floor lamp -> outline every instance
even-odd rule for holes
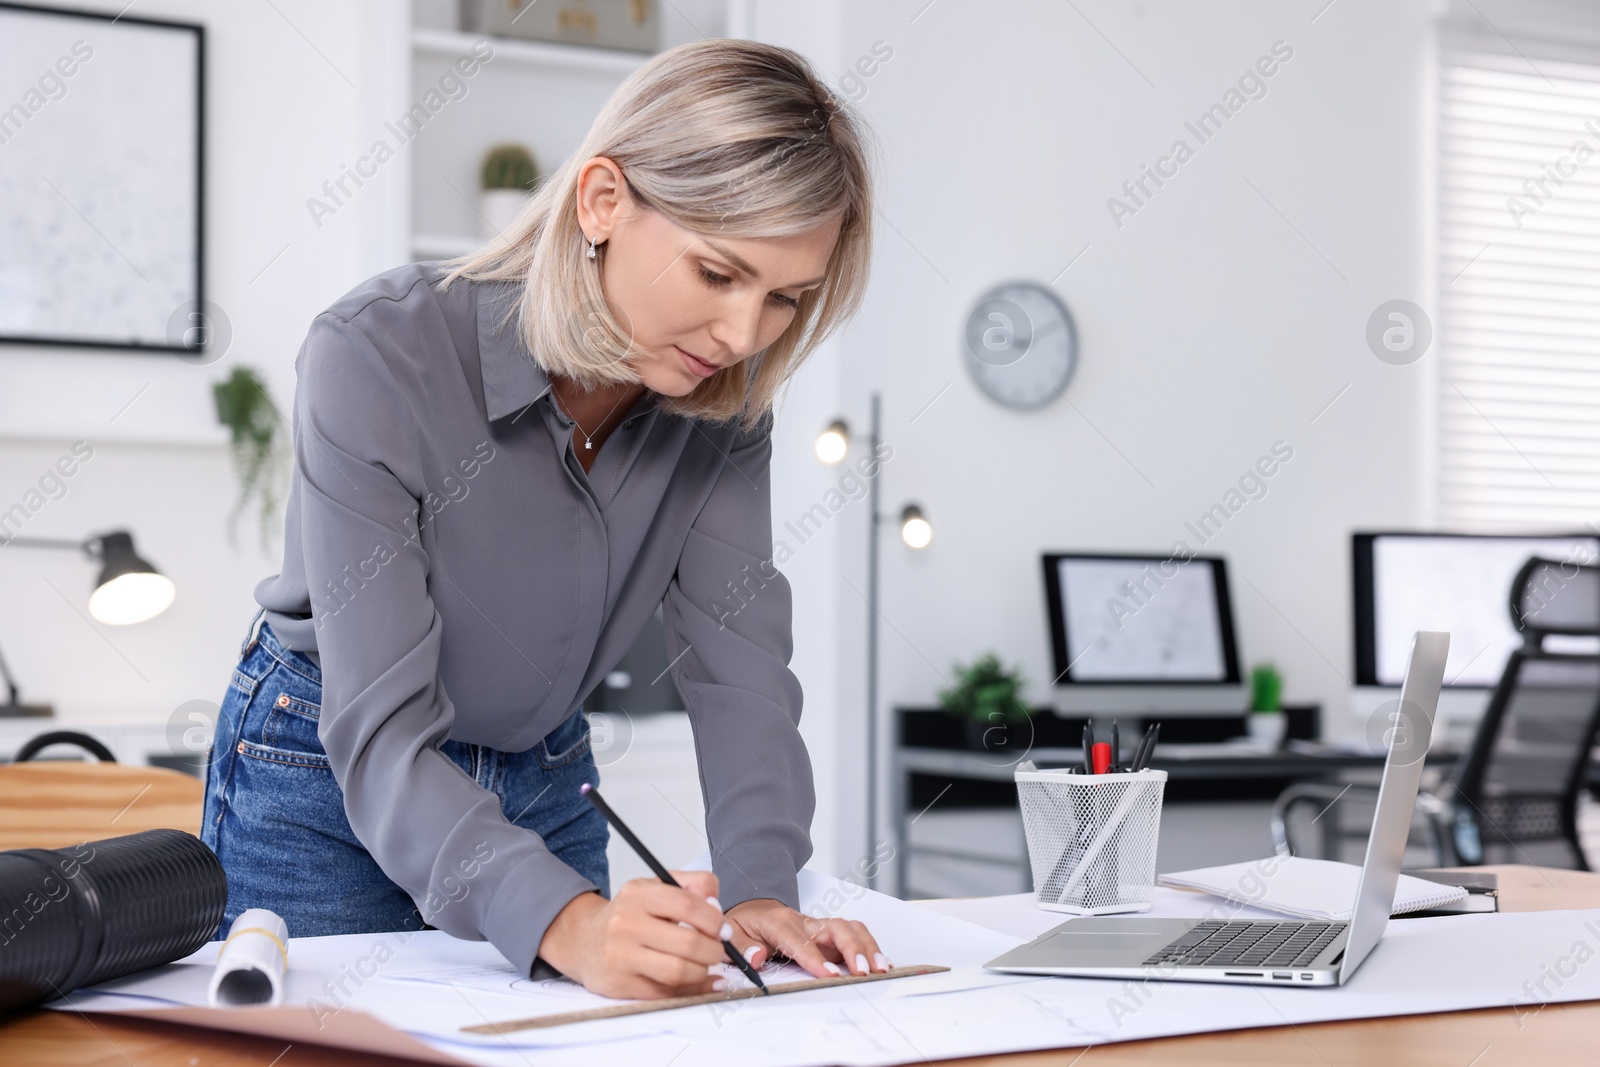
[[[13,537],[0,539],[0,547],[12,546],[80,551],[101,564],[100,573],[88,603],[89,612],[95,620],[108,625],[127,625],[148,620],[165,611],[175,599],[175,584],[136,553],[131,534],[126,531],[115,531],[82,540]],[[0,656],[0,680],[6,687],[6,699],[0,703],[0,717],[41,717],[53,715],[53,710],[49,704],[21,704],[19,689],[4,660]]]
[[[881,528],[888,517],[881,512],[881,463],[877,464],[868,480],[869,522],[868,526],[867,569],[866,757],[867,765],[866,834],[869,856],[875,851],[874,836],[877,832],[878,750],[878,693],[879,637],[878,614]],[[924,550],[932,541],[932,528],[919,505],[909,502],[897,517],[901,541],[912,550]],[[836,419],[817,438],[815,449],[818,458],[832,466],[842,462],[849,455],[849,425],[842,419]],[[868,456],[876,464],[881,440],[881,397],[875,391],[870,398]],[[869,888],[876,888],[878,872],[877,864],[865,866]]]

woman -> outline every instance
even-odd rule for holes
[[[727,612],[728,590],[771,556],[768,472],[774,396],[817,342],[855,310],[868,271],[871,201],[862,130],[794,52],[747,42],[712,40],[662,53],[621,85],[570,162],[550,178],[512,228],[483,251],[446,265],[414,264],[375,276],[315,319],[297,361],[296,458],[282,572],[257,587],[260,615],[220,713],[203,832],[229,874],[229,919],[250,906],[277,910],[295,935],[433,927],[490,941],[526,974],[541,960],[598,993],[639,998],[711,991],[726,936],[757,965],[781,952],[818,976],[890,966],[862,924],[798,914],[797,873],[810,854],[811,766],[797,729],[802,691],[787,665],[792,645],[789,589],[781,574]],[[682,890],[653,880],[630,881],[607,899],[606,825],[577,792],[597,778],[579,702],[615,666],[657,606],[663,606],[672,676],[694,723],[715,873],[681,873]]]

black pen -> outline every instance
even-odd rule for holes
[[[1083,774],[1093,774],[1092,752],[1094,743],[1092,721],[1085,721],[1082,737],[1083,757]]]
[[[586,796],[590,802],[633,849],[663,883],[676,887],[683,888],[603,799],[591,784],[585,782],[580,788],[580,794]],[[736,966],[766,995],[771,995],[759,974],[747,959],[740,954],[730,940],[724,939],[722,944],[730,962]]]
[[[1119,730],[1117,722],[1114,718],[1111,730],[1111,770],[1115,772],[1121,770]]]
[[[1141,770],[1146,769],[1153,754],[1160,730],[1160,722],[1149,725],[1146,731],[1145,736],[1141,741],[1136,758],[1135,770]]]
[[[1131,767],[1136,772],[1142,769],[1143,761],[1145,760],[1154,724],[1150,723],[1146,727],[1135,750]]]

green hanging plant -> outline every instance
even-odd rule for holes
[[[212,385],[218,421],[229,430],[233,465],[239,484],[239,496],[229,517],[228,530],[230,542],[237,546],[237,521],[253,503],[257,506],[260,542],[263,549],[269,547],[289,451],[283,441],[284,419],[272,402],[261,377],[250,367],[236,366],[227,379]]]
[[[954,666],[958,678],[954,685],[937,693],[940,705],[950,715],[978,723],[1015,722],[1028,720],[1032,709],[1020,697],[1025,684],[1019,669],[1006,669],[995,654],[989,653],[981,657],[969,667]]]
[[[493,146],[485,156],[482,164],[480,177],[482,190],[502,189],[531,190],[538,179],[536,162],[530,151],[520,144],[510,143]]]

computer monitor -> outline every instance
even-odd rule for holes
[[[1164,715],[1244,713],[1248,702],[1238,663],[1225,563],[1221,558],[1071,553],[1046,553],[1042,559],[1055,665],[1055,691],[1059,710],[1069,714],[1160,713]]]
[[[1452,635],[1444,682],[1449,688],[1493,688],[1511,651],[1523,642],[1509,614],[1510,583],[1524,562],[1534,556],[1586,564],[1600,558],[1600,536],[1572,534],[1538,535],[1468,535],[1386,532],[1352,534],[1353,555],[1356,682],[1360,687],[1398,687],[1403,677],[1413,633],[1420,631],[1447,631]]]

